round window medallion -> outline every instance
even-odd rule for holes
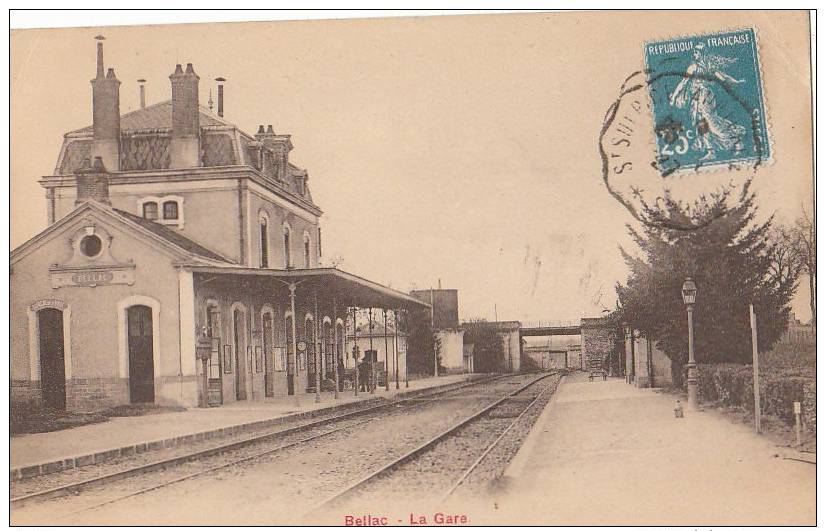
[[[102,240],[96,235],[85,235],[80,242],[80,250],[82,254],[90,258],[98,255],[102,249]]]

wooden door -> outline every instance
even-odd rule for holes
[[[129,387],[131,403],[154,403],[154,393],[153,326],[151,308],[139,305],[130,307],[127,311],[128,332],[129,368]]]
[[[237,309],[233,311],[233,329],[235,353],[235,372],[236,400],[247,400],[246,385],[246,373],[247,369],[246,362],[246,353],[245,314],[241,310]]]
[[[64,410],[66,405],[65,365],[64,352],[63,317],[63,311],[52,308],[46,308],[38,311],[39,342],[41,381],[43,402],[45,407],[57,410]]]

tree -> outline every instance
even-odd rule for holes
[[[800,218],[798,218],[789,232],[793,243],[792,249],[796,254],[804,272],[808,276],[810,300],[810,307],[812,318],[812,326],[816,328],[816,298],[815,294],[816,286],[816,228],[812,218],[804,207]]]
[[[786,329],[790,312],[789,303],[796,287],[797,276],[786,271],[778,276],[772,268],[777,254],[777,244],[769,239],[773,220],[757,223],[755,197],[746,183],[735,206],[730,208],[732,190],[700,197],[692,204],[685,204],[667,195],[655,205],[644,205],[648,215],[674,220],[674,224],[645,225],[641,232],[627,226],[641,252],[639,256],[620,250],[631,272],[625,285],[618,284],[617,289],[624,320],[648,337],[654,338],[672,361],[672,373],[675,383],[682,382],[682,368],[687,360],[688,331],[686,309],[681,296],[681,286],[686,277],[692,277],[698,285],[697,301],[694,306],[695,354],[698,363],[740,362],[745,363],[751,360],[749,304],[754,303],[758,326],[758,350],[767,351]],[[672,226],[696,226],[695,230],[679,230]]]
[[[502,365],[505,358],[503,340],[493,324],[489,324],[483,319],[474,319],[469,322],[469,326],[465,324],[465,332],[463,341],[465,345],[473,344],[474,372],[499,372],[508,369]]]
[[[770,229],[768,236],[771,245],[769,249],[770,265],[770,269],[769,274],[774,282],[781,286],[790,279],[797,279],[802,269],[803,265],[800,254],[796,248],[795,236],[793,230],[787,227],[775,223]]]

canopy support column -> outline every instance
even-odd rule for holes
[[[398,348],[399,334],[399,328],[398,309],[393,310],[394,328],[394,347],[395,369],[395,387],[397,391],[399,388],[399,352]]]
[[[333,343],[333,355],[334,353],[333,369],[335,382],[334,395],[334,399],[339,399],[339,383],[340,378],[339,373],[339,362],[340,364],[339,349],[338,327],[337,323],[338,315],[337,300],[335,296],[333,296],[332,303],[332,311],[333,315],[332,319],[333,335],[334,340]]]
[[[373,309],[371,306],[368,310],[369,343],[371,354],[369,366],[370,370],[370,378],[368,384],[370,388],[370,394],[375,394],[376,386],[376,382],[375,367],[373,355],[374,355],[373,342],[373,321],[372,317],[373,313]]]
[[[409,388],[409,366],[408,362],[409,352],[409,345],[406,345],[405,354],[405,388]],[[402,319],[405,324],[408,323],[408,318],[407,313],[405,310],[402,315]]]
[[[355,306],[352,307],[353,327],[353,350],[352,350],[354,362],[354,394],[356,397],[359,396],[359,368],[358,349],[356,333],[357,328],[356,319],[356,308]]]
[[[292,348],[293,382],[293,390],[296,406],[300,406],[300,401],[298,389],[298,369],[296,327],[296,315],[295,292],[297,285],[293,283],[288,284],[290,295],[290,300],[292,319],[291,318]]]
[[[388,343],[387,312],[386,308],[383,309],[384,327],[384,335],[385,357],[385,391],[389,391],[390,387],[388,355],[389,354]]]
[[[315,402],[318,403],[321,401],[320,395],[321,377],[321,355],[318,338],[319,322],[317,288],[313,287],[314,305],[313,336],[314,347],[313,351],[315,370]]]

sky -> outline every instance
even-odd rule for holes
[[[225,77],[225,118],[253,134],[259,124],[273,124],[277,132],[292,134],[291,162],[309,171],[313,199],[322,209],[324,259],[344,269],[403,291],[441,286],[459,290],[460,317],[568,323],[615,307],[615,284],[628,275],[618,247],[634,248],[627,236],[628,212],[605,192],[597,143],[604,116],[626,76],[642,67],[644,41],[744,27],[758,27],[761,63],[775,160],[757,171],[755,185],[761,214],[791,221],[812,199],[812,177],[808,21],[806,13],[778,12],[569,13],[419,17],[363,20],[300,21],[12,31],[11,244],[14,248],[46,227],[46,196],[36,180],[53,172],[64,133],[91,124],[91,80],[95,71],[95,35],[105,34],[105,61],[121,81],[121,113],[138,108],[138,78],[147,78],[147,105],[170,98],[169,76],[177,63],[192,63],[200,77],[200,99],[205,104],[215,77]],[[799,318],[810,318],[805,281],[793,305]],[[692,184],[701,188],[722,177],[693,176]]]

